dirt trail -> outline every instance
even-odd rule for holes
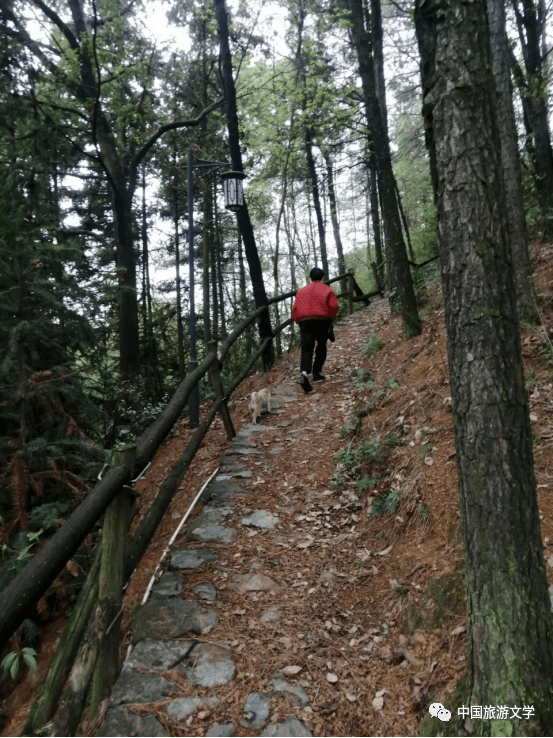
[[[195,604],[201,625],[175,639],[181,655],[164,661],[165,670],[155,669],[159,690],[156,697],[131,707],[137,735],[293,735],[415,735],[429,704],[451,690],[465,669],[464,593],[453,426],[441,298],[438,291],[428,297],[421,336],[404,342],[399,318],[390,315],[383,300],[339,323],[324,370],[327,380],[306,396],[298,386],[299,352],[280,359],[267,375],[253,375],[235,393],[232,417],[240,436],[233,446],[253,453],[234,454],[218,419],[211,429],[128,590],[125,601],[126,653],[133,636],[131,624],[157,640],[155,621],[136,614],[148,582],[173,531],[205,480],[223,463],[218,475],[229,476],[240,468],[252,473],[229,479],[245,496],[219,502],[230,511],[219,518],[198,519],[208,508],[198,507],[174,544],[173,552],[203,549],[215,551],[217,557],[195,569],[173,569],[164,580],[167,587],[183,585],[176,599]],[[544,326],[522,336],[533,423],[537,479],[548,573],[553,572],[553,507],[550,501],[553,430],[549,421],[553,389],[543,332],[553,328],[553,253],[543,249],[536,276]],[[145,509],[192,434],[183,420],[163,445],[139,487]],[[267,386],[280,400],[279,412],[260,418],[261,430],[247,434],[249,392]],[[233,674],[227,682],[204,687],[195,668],[212,658]],[[236,530],[236,539],[225,544],[192,539],[195,529],[211,527]],[[11,710],[14,719],[3,735],[16,735],[28,706],[20,699]],[[272,528],[257,528],[250,517],[261,510],[274,517]],[[383,347],[368,357],[362,352],[372,333],[382,337]],[[239,591],[242,582],[263,581],[258,575],[271,579],[270,588]],[[128,666],[141,674],[139,642]]]

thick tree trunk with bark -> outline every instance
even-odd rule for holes
[[[501,152],[501,161],[506,202],[510,244],[512,253],[519,319],[523,319],[525,315],[532,316],[535,312],[533,305],[533,290],[530,269],[523,199],[520,163],[517,142],[516,126],[512,101],[508,51],[508,41],[505,29],[505,14],[503,0],[487,0],[487,9],[490,31],[490,43],[492,58],[492,68],[496,91],[497,120],[500,130]]]
[[[471,729],[477,735],[513,734],[522,735],[553,734],[553,625],[543,557],[533,464],[531,431],[525,387],[503,185],[485,0],[428,0],[417,3],[416,21],[421,57],[424,117],[438,211],[438,234],[444,298],[465,555],[468,628],[468,681],[462,699],[465,705],[534,705],[536,718],[504,721],[474,720]]]
[[[240,146],[235,87],[232,68],[232,61],[229,42],[228,20],[224,0],[213,0],[213,6],[216,17],[219,37],[222,72],[226,101],[226,113],[229,138],[229,146],[233,170],[243,172],[242,156]],[[261,264],[256,245],[254,233],[246,201],[237,213],[237,219],[245,250],[248,263],[256,308],[267,304],[268,299],[266,293]],[[259,329],[261,340],[272,336],[272,330],[268,310],[259,319]],[[269,342],[263,356],[263,363],[266,370],[270,367],[274,359],[273,342]]]
[[[368,34],[365,28],[362,0],[349,0],[352,21],[351,28],[357,53],[367,117],[372,140],[381,189],[383,213],[388,240],[387,244],[390,261],[389,281],[398,288],[398,300],[406,334],[408,338],[418,335],[421,331],[421,325],[400,221],[395,192],[395,182],[393,173],[389,143],[383,122],[376,90],[374,65],[369,50]]]

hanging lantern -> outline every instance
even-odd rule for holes
[[[231,172],[222,173],[224,198],[225,200],[225,208],[233,212],[237,212],[244,203],[243,189],[242,182],[246,175],[242,172],[234,171],[229,171]]]

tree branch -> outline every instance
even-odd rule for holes
[[[199,125],[209,113],[221,106],[225,103],[225,98],[222,98],[206,108],[194,119],[169,123],[161,126],[141,148],[133,158],[131,162],[131,166],[136,168],[151,148],[163,134],[171,130],[186,127],[191,127]]]
[[[13,13],[6,8],[4,11],[7,17],[16,27],[18,31],[18,35],[24,43],[27,48],[46,66],[53,75],[55,75],[57,71],[56,67],[44,53],[37,42],[34,41]]]
[[[71,30],[61,19],[56,12],[44,3],[43,0],[30,0],[37,7],[56,25],[66,38],[70,45],[74,50],[79,48],[79,44],[75,36]]]

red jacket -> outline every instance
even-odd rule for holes
[[[331,288],[321,282],[312,282],[297,292],[294,304],[292,310],[292,317],[296,323],[311,318],[327,318],[333,321],[336,319],[339,309],[337,297]]]

